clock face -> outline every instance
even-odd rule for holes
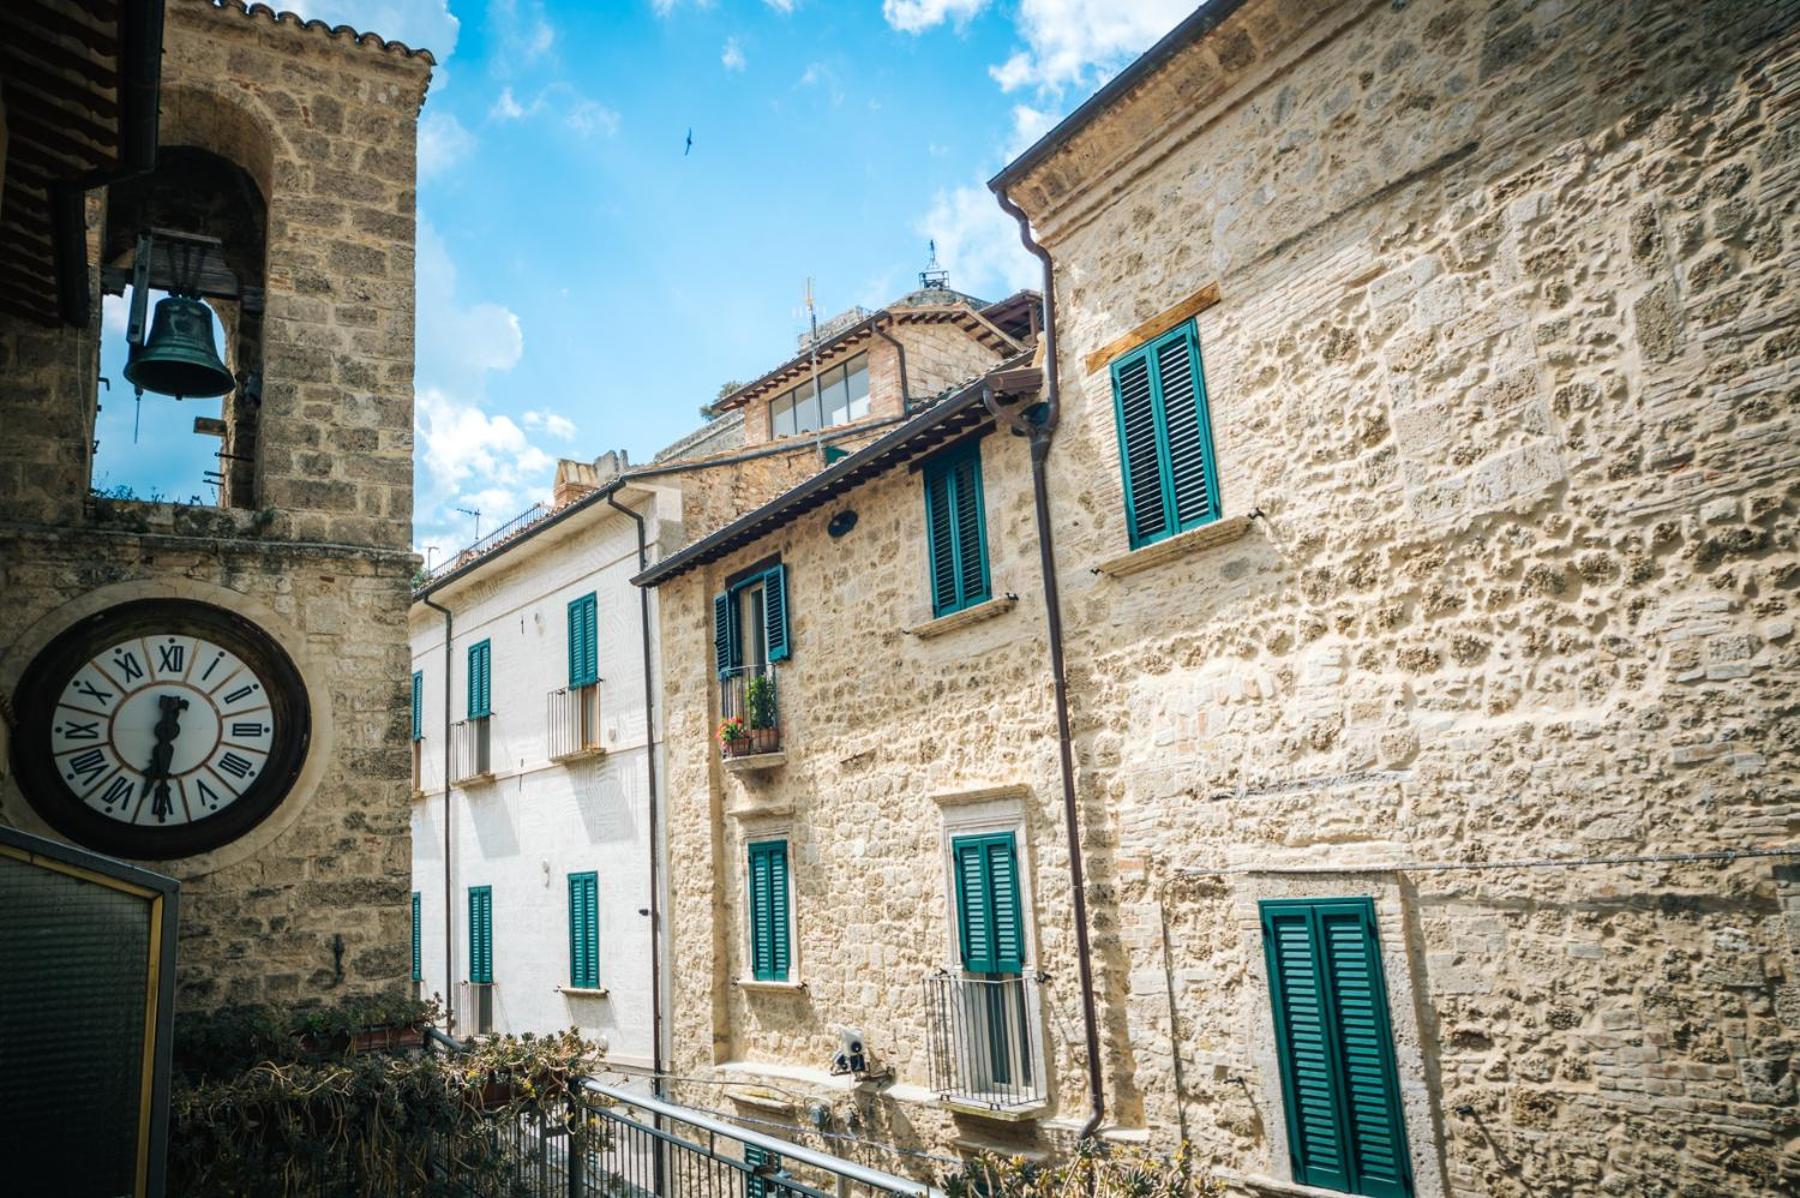
[[[274,641],[249,621],[210,604],[157,600],[121,605],[82,622],[61,635],[32,663],[14,699],[21,718],[14,753],[22,787],[33,805],[55,828],[88,847],[135,858],[157,860],[208,851],[242,835],[268,814],[286,794],[304,757],[310,722],[305,692],[294,666]]]

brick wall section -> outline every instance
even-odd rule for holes
[[[45,330],[0,319],[0,584],[10,619],[0,638],[0,683],[11,690],[34,650],[29,638],[58,624],[62,606],[109,584],[139,584],[151,594],[241,596],[244,607],[271,612],[291,652],[324,664],[310,702],[333,727],[333,748],[313,788],[292,795],[269,824],[293,821],[246,859],[213,867],[206,858],[152,864],[183,880],[179,999],[184,1009],[257,999],[300,1000],[405,988],[408,962],[407,641],[412,432],[414,129],[431,59],[233,6],[170,0],[165,33],[163,143],[209,148],[242,165],[267,191],[269,220],[264,401],[259,416],[256,512],[86,501],[100,306],[89,329]],[[11,777],[0,780],[0,820],[26,818]],[[94,235],[104,206],[97,194],[88,206]],[[342,936],[341,974],[331,945]],[[39,698],[13,694],[15,708]]]
[[[1800,59],[1791,5],[1311,4],[1252,1],[1014,189],[1057,259],[1064,418],[1050,462],[1112,1118],[1166,1146],[1182,1133],[1246,1192],[1278,1193],[1289,1172],[1256,903],[1265,897],[1363,895],[1376,899],[1417,1191],[1426,1194],[1791,1191],[1799,878],[1771,861],[1361,873],[1363,863],[1609,858],[1781,844],[1795,829],[1795,518],[1793,109]],[[925,611],[918,478],[892,475],[661,591],[667,684],[675,1033],[680,1071],[746,1061],[908,1145],[1053,1141],[1080,1117],[1079,1039],[1029,490],[1019,441],[991,435],[982,456],[996,589],[1021,593],[1016,610],[932,641],[902,635]],[[922,1095],[920,971],[943,963],[948,907],[935,794],[1002,784],[1022,785],[1055,1098],[1035,1127],[953,1116]],[[1198,318],[1226,517],[1263,512],[1242,539],[1115,579],[1089,570],[1127,551],[1110,383],[1084,356],[1214,282],[1223,299]],[[715,715],[708,602],[729,571],[778,549],[790,566],[794,653],[781,681],[789,764],[753,783],[723,771],[706,739]],[[744,829],[792,826],[802,994],[740,990]],[[820,1081],[839,1022],[861,1027],[899,1077],[882,1099]],[[841,542],[822,531],[841,506],[862,518]]]

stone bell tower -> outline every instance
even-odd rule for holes
[[[182,880],[178,1007],[402,991],[408,984],[410,871],[405,620],[411,576],[416,121],[433,67],[428,52],[231,0],[168,0],[161,22],[160,91],[149,126],[149,169],[123,170],[124,149],[112,155],[110,185],[68,195],[97,172],[45,181],[46,208],[64,196],[54,277],[38,280],[57,303],[0,305],[0,674],[8,744],[0,772],[0,822],[139,861]],[[97,389],[101,292],[119,294],[138,275],[163,290],[177,264],[167,245],[199,246],[198,296],[219,318],[231,388],[219,417],[194,422],[220,449],[218,504],[198,506],[102,499],[90,490],[96,402],[129,395]],[[145,136],[144,79],[128,87],[130,46],[40,0],[23,7],[60,11],[29,33],[89,77],[116,65],[120,86],[91,111],[117,113],[114,126],[58,134],[56,88],[39,98],[8,83],[6,165],[12,179],[91,142]],[[240,680],[222,684],[199,673],[213,652]],[[0,210],[6,225],[30,213]]]

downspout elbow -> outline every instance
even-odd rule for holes
[[[903,416],[911,414],[912,406],[908,376],[905,345],[878,323],[884,319],[891,324],[893,320],[891,311],[884,308],[876,313],[870,319],[870,328],[875,334],[895,347],[898,361],[898,370],[901,392]]]

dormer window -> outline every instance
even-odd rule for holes
[[[818,375],[816,394],[814,381],[810,378],[797,387],[774,398],[770,403],[771,434],[777,437],[803,434],[861,419],[869,414],[869,389],[868,360],[866,352]]]

